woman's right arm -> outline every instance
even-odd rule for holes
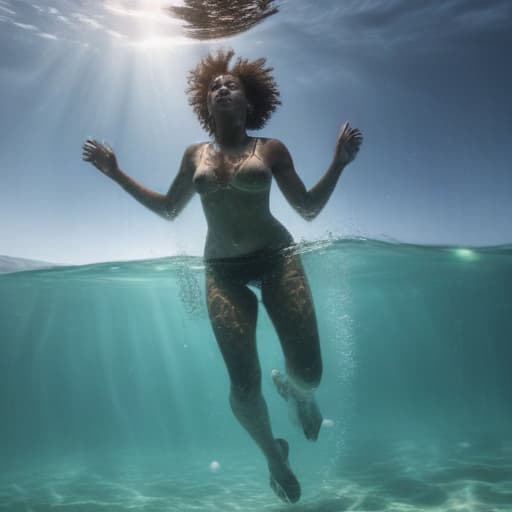
[[[195,144],[188,147],[183,156],[179,171],[166,195],[149,190],[126,174],[119,168],[114,152],[108,145],[99,143],[92,139],[88,139],[84,145],[82,159],[91,163],[104,174],[117,183],[141,204],[164,218],[168,220],[174,220],[184,208],[194,193],[194,188],[192,179],[195,169],[195,154],[200,144]]]

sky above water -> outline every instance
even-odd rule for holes
[[[173,2],[151,0],[53,1],[0,0],[0,254],[64,263],[78,263],[160,257],[172,254],[201,254],[206,230],[199,199],[196,195],[178,220],[170,224],[144,209],[114,183],[81,160],[81,144],[89,136],[108,142],[114,149],[123,170],[148,187],[165,193],[173,179],[184,150],[191,143],[207,139],[188,105],[185,92],[187,72],[211,49],[231,46],[238,55],[250,58],[266,57],[279,83],[283,104],[259,135],[281,139],[292,152],[297,170],[308,187],[316,183],[329,164],[339,126],[347,119],[362,130],[365,140],[357,160],[346,168],[327,207],[312,224],[300,219],[274,186],[271,197],[271,211],[289,228],[297,240],[342,236],[358,236],[413,243],[466,246],[512,244],[512,68],[508,63],[512,39],[512,3],[508,0],[337,0],[279,2],[280,12],[247,32],[228,39],[203,42],[188,39],[178,23],[161,10]]]

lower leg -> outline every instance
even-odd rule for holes
[[[230,396],[230,404],[237,419],[250,435],[263,452],[267,460],[270,473],[270,484],[275,493],[284,501],[294,503],[299,500],[301,493],[300,484],[291,470],[288,461],[288,443],[282,439],[275,439],[272,433],[268,411],[265,401],[260,391],[251,395],[244,394],[239,395],[232,390]]]
[[[232,390],[230,394],[230,404],[234,414],[240,423],[249,434],[263,452],[269,463],[281,459],[281,454],[272,432],[267,406],[263,396],[259,391],[253,394],[240,394],[236,393]]]
[[[321,369],[305,368],[301,370],[301,374],[298,375],[287,361],[286,367],[286,371],[289,383],[289,384],[293,389],[294,394],[298,397],[302,397],[306,400],[314,396],[315,391],[319,385],[322,371]],[[321,360],[320,360],[319,366],[321,367]]]
[[[307,439],[314,441],[318,439],[319,432],[322,424],[323,418],[316,401],[314,392],[319,382],[319,378],[314,380],[308,379],[302,379],[295,377],[288,366],[287,371],[287,377],[282,374],[277,370],[272,370],[272,378],[280,395],[291,404],[293,413],[292,414],[301,425]]]

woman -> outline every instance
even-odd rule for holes
[[[283,143],[277,140],[247,136],[246,129],[261,129],[280,103],[278,89],[264,58],[253,61],[238,59],[232,69],[228,67],[234,51],[220,52],[205,57],[189,75],[189,100],[203,127],[212,135],[212,142],[194,144],[186,149],[178,173],[166,196],[148,190],[120,170],[115,155],[109,147],[90,139],[83,145],[83,158],[116,182],[143,205],[170,221],[177,217],[196,191],[200,196],[208,227],[205,249],[207,303],[210,320],[230,377],[230,403],[235,416],[262,450],[268,461],[271,487],[282,500],[295,503],[300,497],[300,485],[289,466],[287,441],[273,437],[266,404],[261,392],[261,374],[256,345],[255,331],[257,314],[257,298],[247,285],[256,283],[261,289],[263,303],[277,331],[286,361],[287,378],[275,369],[272,376],[280,394],[294,406],[306,437],[317,440],[322,420],[313,392],[321,380],[322,365],[315,313],[310,291],[299,256],[290,249],[293,243],[291,235],[269,212],[270,181],[274,178],[288,202],[307,220],[311,220],[322,210],[332,193],[344,167],[354,159],[362,141],[361,132],[344,124],[337,139],[332,163],[317,184],[308,192],[295,170],[291,157]]]

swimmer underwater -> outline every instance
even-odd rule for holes
[[[323,421],[314,394],[322,376],[322,360],[314,305],[300,256],[293,251],[293,237],[269,210],[270,181],[274,178],[287,201],[306,220],[313,220],[327,203],[345,166],[355,159],[362,142],[362,133],[345,122],[338,135],[331,164],[316,184],[308,191],[297,173],[287,147],[277,139],[248,136],[247,130],[260,130],[280,104],[278,88],[265,59],[249,60],[240,58],[229,68],[234,51],[221,51],[204,57],[189,75],[187,92],[190,103],[202,126],[211,135],[211,142],[192,144],[185,151],[178,172],[166,195],[153,192],[132,179],[119,168],[115,154],[108,145],[89,139],[83,144],[83,158],[119,185],[140,203],[167,220],[175,220],[195,193],[199,193],[208,228],[204,253],[206,281],[206,297],[210,321],[230,377],[230,405],[235,416],[259,447],[267,459],[272,490],[284,501],[294,503],[300,499],[301,487],[288,461],[289,445],[284,439],[274,438],[266,403],[261,391],[261,372],[256,343],[257,297],[248,285],[260,286],[262,301],[278,335],[285,358],[286,375],[273,369],[272,377],[279,393],[294,407],[306,438],[315,441]]]

